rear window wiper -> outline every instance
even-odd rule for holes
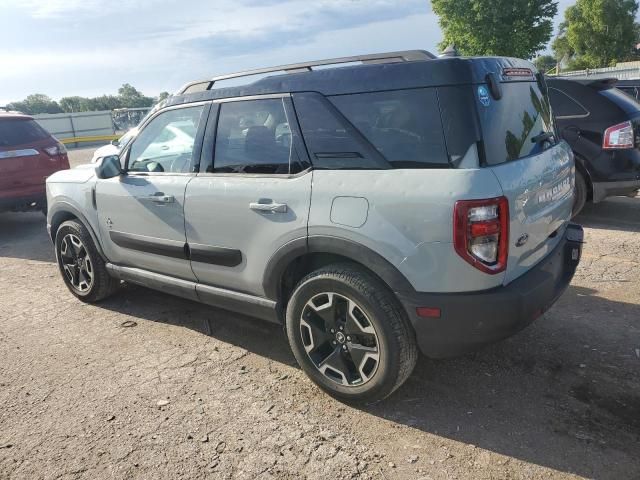
[[[538,135],[534,136],[531,140],[531,142],[538,145],[555,138],[554,134],[550,132],[543,132]]]

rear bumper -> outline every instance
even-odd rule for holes
[[[39,210],[46,206],[46,194],[43,192],[41,193],[15,197],[0,197],[0,211],[20,211]]]
[[[597,203],[611,196],[626,196],[632,194],[640,189],[640,179],[635,180],[608,182],[593,182],[593,202]]]
[[[574,274],[581,255],[583,231],[581,226],[570,224],[563,238],[554,250],[543,260],[525,274],[508,285],[485,291],[455,294],[436,294],[416,293],[398,295],[407,312],[416,332],[418,344],[423,354],[433,358],[443,358],[456,356],[474,350],[512,335],[525,327],[551,307],[567,288]],[[416,307],[440,308],[441,318],[421,318],[416,313]]]

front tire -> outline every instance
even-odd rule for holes
[[[72,294],[84,302],[91,303],[100,301],[111,295],[117,288],[118,282],[109,275],[104,261],[98,252],[91,236],[86,227],[78,221],[70,220],[61,224],[56,233],[55,242],[56,259],[65,284]]]
[[[295,289],[288,304],[286,314],[286,328],[289,341],[297,362],[314,383],[334,397],[344,401],[372,403],[383,399],[391,394],[405,382],[412,372],[417,360],[418,352],[414,331],[409,324],[406,314],[396,298],[380,280],[364,270],[349,264],[335,264],[316,270],[301,280]]]

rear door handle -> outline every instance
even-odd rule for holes
[[[287,204],[273,203],[268,203],[252,202],[249,206],[250,209],[255,211],[267,213],[286,213],[288,208]]]
[[[166,195],[162,192],[156,192],[156,193],[145,198],[152,201],[155,203],[163,204],[174,203],[175,201],[175,197],[170,195]]]

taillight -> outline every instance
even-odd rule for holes
[[[494,199],[463,201],[456,202],[454,209],[454,246],[456,251],[464,260],[485,273],[496,274],[505,271],[507,264],[509,228],[509,212],[508,201],[506,197],[499,197]]]
[[[62,155],[67,153],[67,151],[65,147],[62,143],[58,142],[57,143],[56,145],[55,145],[44,149],[47,154],[53,157],[53,156]]]
[[[610,127],[605,131],[603,143],[603,149],[625,149],[634,147],[634,131],[632,122],[628,121],[623,123]]]

